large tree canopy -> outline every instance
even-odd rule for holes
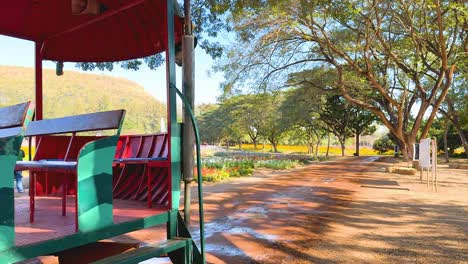
[[[425,137],[437,112],[452,84],[453,75],[467,48],[467,7],[462,0],[449,1],[399,0],[339,0],[314,1],[310,0],[285,0],[281,1],[233,1],[231,5],[234,28],[237,35],[237,43],[228,52],[218,68],[225,72],[227,79],[224,85],[225,91],[234,91],[240,87],[257,87],[261,89],[275,89],[283,87],[290,74],[324,65],[335,70],[338,78],[336,84],[341,94],[350,102],[373,112],[398,140],[404,151],[419,137]]]

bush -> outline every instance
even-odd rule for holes
[[[376,140],[373,145],[373,149],[377,151],[380,154],[382,154],[388,151],[393,150],[395,144],[392,140],[389,135],[386,135]]]

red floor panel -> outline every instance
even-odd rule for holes
[[[67,216],[61,216],[61,197],[36,197],[36,202],[35,223],[29,223],[29,196],[15,198],[15,232],[16,238],[15,240],[16,246],[22,246],[61,237],[75,233],[75,211],[74,206],[75,198],[71,196],[67,197]],[[159,214],[167,211],[166,209],[154,208],[148,209],[145,202],[114,199],[114,223],[120,223]]]

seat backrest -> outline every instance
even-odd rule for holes
[[[24,103],[16,104],[17,105],[8,106],[0,108],[0,137],[7,137],[17,135],[21,132],[23,124],[25,120],[30,103],[29,101]]]
[[[126,111],[122,109],[121,110],[117,110],[101,112],[72,116],[34,121],[29,124],[26,130],[25,136],[35,136],[56,134],[73,133],[101,130],[119,129],[118,133],[119,135],[122,122]]]
[[[23,102],[25,103],[15,104],[17,105],[8,106],[0,108],[0,129],[15,127],[22,126],[25,119],[28,108],[30,104],[30,102]]]

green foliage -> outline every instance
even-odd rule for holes
[[[68,71],[62,76],[56,76],[54,70],[45,69],[43,77],[44,105],[44,118],[49,118],[122,108],[127,110],[122,133],[153,133],[159,131],[159,121],[161,117],[166,117],[166,106],[147,93],[142,87],[135,83],[124,79],[110,77],[94,74],[86,74]],[[34,68],[0,66],[0,105],[12,104],[28,100],[34,101]]]
[[[267,138],[273,145],[277,145],[289,127],[282,119],[282,114],[279,110],[283,96],[282,94],[274,95],[269,93],[254,95],[240,95],[223,98],[218,105],[204,106],[199,116],[199,119],[202,141],[214,144],[222,142],[228,143],[233,142],[238,143],[243,141],[248,136],[255,144],[260,137]]]
[[[294,168],[295,167],[299,164],[299,162],[294,160],[267,160],[263,161],[257,161],[256,164],[257,167],[261,167],[273,169],[277,170]]]
[[[373,149],[377,151],[378,151],[379,154],[383,154],[389,151],[394,149],[395,144],[390,135],[387,134],[376,140],[373,145]]]
[[[447,128],[447,141],[448,155],[453,156],[456,149],[463,146],[460,136],[456,129],[448,119],[437,119],[433,124],[431,128],[430,135],[431,137],[435,137],[437,140],[437,145],[439,150],[444,151],[444,136]],[[465,136],[468,137],[468,130],[462,130]]]
[[[350,107],[348,103],[340,95],[334,94],[330,94],[325,97],[325,101],[322,105],[320,113],[320,119],[326,124],[329,131],[335,135],[338,139],[342,147],[342,154],[344,157],[344,151],[345,143],[347,138],[353,135],[352,126],[353,120],[349,113]]]

